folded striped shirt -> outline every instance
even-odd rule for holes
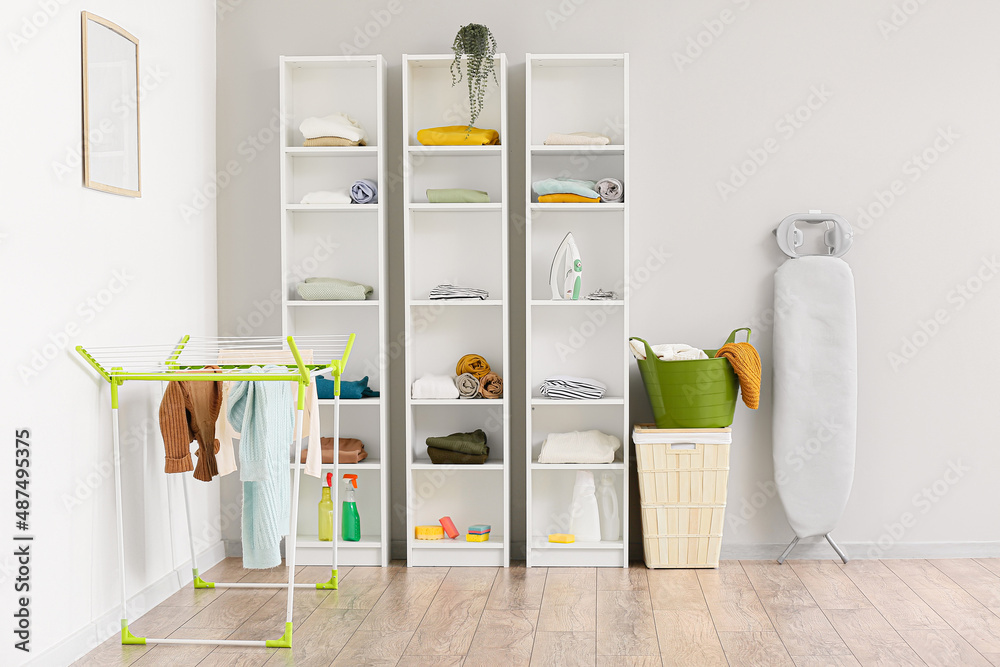
[[[428,298],[432,300],[463,299],[476,299],[485,300],[489,298],[488,291],[480,289],[468,287],[461,287],[448,284],[443,284],[435,287],[430,291]]]
[[[599,399],[604,397],[607,387],[599,381],[593,379],[559,375],[545,379],[541,384],[539,390],[542,395],[554,399]]]

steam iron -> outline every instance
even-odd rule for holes
[[[550,268],[549,283],[553,300],[579,300],[581,295],[583,269],[581,257],[573,236],[570,231],[562,240],[553,258]]]

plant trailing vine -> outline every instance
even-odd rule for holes
[[[474,125],[484,106],[486,93],[491,75],[494,81],[497,82],[494,60],[497,50],[497,43],[489,28],[484,25],[471,23],[461,27],[455,37],[452,48],[455,56],[450,68],[453,87],[462,80],[462,67],[463,55],[466,65],[465,77],[468,82],[470,114],[469,129]]]

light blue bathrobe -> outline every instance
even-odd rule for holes
[[[229,396],[228,420],[240,433],[239,459],[240,475],[243,486],[242,539],[244,568],[253,569],[271,568],[281,564],[280,546],[281,538],[288,534],[290,517],[289,445],[294,436],[295,417],[292,393],[288,381],[242,381],[233,383]],[[252,367],[249,372],[288,373],[284,367],[269,365],[264,367]]]

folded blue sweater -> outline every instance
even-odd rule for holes
[[[354,381],[341,380],[341,399],[357,399],[373,397],[379,397],[379,392],[371,389],[368,386],[369,377],[366,376],[360,380]],[[335,396],[335,381],[318,375],[315,379],[318,398],[323,399],[333,399]]]

